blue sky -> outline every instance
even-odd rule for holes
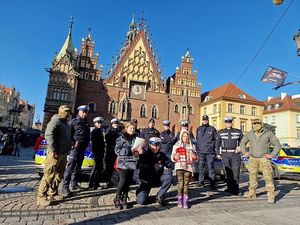
[[[194,60],[194,69],[198,69],[198,81],[202,83],[202,92],[215,88],[230,81],[234,83],[255,54],[286,8],[292,0],[285,0],[281,6],[274,6],[271,0],[188,0],[184,1],[168,0],[116,0],[112,1],[46,0],[12,0],[0,2],[0,41],[1,45],[0,64],[0,83],[10,86],[15,85],[21,93],[21,97],[36,105],[36,115],[43,117],[43,109],[48,79],[48,75],[44,68],[50,67],[54,54],[59,51],[67,35],[70,16],[74,16],[73,37],[73,44],[79,49],[81,38],[86,36],[89,27],[92,27],[92,37],[96,43],[96,50],[100,55],[100,62],[105,68],[124,40],[133,13],[139,18],[143,11],[146,18],[167,76],[173,74],[188,47]],[[291,95],[299,93],[299,85],[290,86],[274,91],[271,85],[262,83],[259,81],[267,66],[271,65],[289,72],[287,81],[300,80],[300,58],[295,55],[296,46],[292,38],[299,28],[300,1],[295,0],[287,13],[260,54],[237,85],[259,100],[265,99],[269,96],[277,96],[282,92],[286,92]]]

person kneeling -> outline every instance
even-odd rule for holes
[[[177,194],[178,206],[180,208],[188,208],[188,202],[189,182],[190,178],[193,171],[193,164],[197,159],[196,150],[195,152],[195,147],[192,143],[189,137],[189,132],[185,130],[182,130],[180,134],[180,140],[177,141],[173,147],[173,149],[171,157],[172,161],[175,162],[175,168],[178,179],[178,196]]]
[[[174,164],[166,154],[160,151],[161,139],[157,137],[153,137],[149,139],[149,145],[143,154],[140,155],[138,162],[139,175],[140,185],[136,192],[137,203],[141,205],[145,205],[145,204],[149,203],[149,195],[151,188],[156,187],[161,187],[156,197],[157,202],[161,205],[166,205],[165,199],[165,195],[172,183],[173,179],[172,174],[164,173],[165,167],[169,169],[174,169]]]

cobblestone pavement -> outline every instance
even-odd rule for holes
[[[161,207],[156,204],[147,205],[142,207],[135,204],[129,209],[120,211],[114,210],[112,204],[112,199],[115,192],[115,188],[100,190],[85,190],[75,194],[72,198],[67,199],[58,204],[46,207],[37,207],[35,203],[35,195],[39,180],[32,158],[33,152],[30,148],[22,149],[21,157],[7,156],[0,156],[0,224],[38,225],[57,224],[115,224],[119,223],[124,224],[222,224],[299,224],[300,200],[300,183],[299,178],[293,179],[284,179],[276,182],[277,203],[273,205],[267,204],[265,191],[263,187],[264,183],[261,179],[259,183],[258,196],[257,200],[250,200],[237,196],[229,196],[222,191],[225,189],[224,183],[218,183],[218,191],[212,192],[208,187],[202,188],[198,188],[191,184],[190,197],[191,209],[180,209],[176,207],[176,186],[172,186],[168,194],[169,205],[165,207]],[[246,191],[247,181],[247,174],[242,174],[241,181],[241,187],[242,191]],[[134,203],[135,199],[134,192],[136,188],[134,185],[130,194],[130,202]],[[86,187],[87,183],[82,181],[81,186]],[[151,193],[155,196],[157,189]]]

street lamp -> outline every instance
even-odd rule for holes
[[[297,49],[297,55],[300,56],[300,30],[298,30],[298,32],[294,35],[293,39],[296,43]]]

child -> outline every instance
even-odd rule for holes
[[[188,200],[189,180],[191,175],[193,171],[193,164],[197,159],[195,148],[190,139],[189,132],[186,130],[182,130],[180,134],[180,138],[177,142],[173,147],[173,149],[171,157],[172,161],[175,162],[175,168],[178,179],[178,193],[177,197],[178,203],[178,207],[182,208],[188,208]]]

